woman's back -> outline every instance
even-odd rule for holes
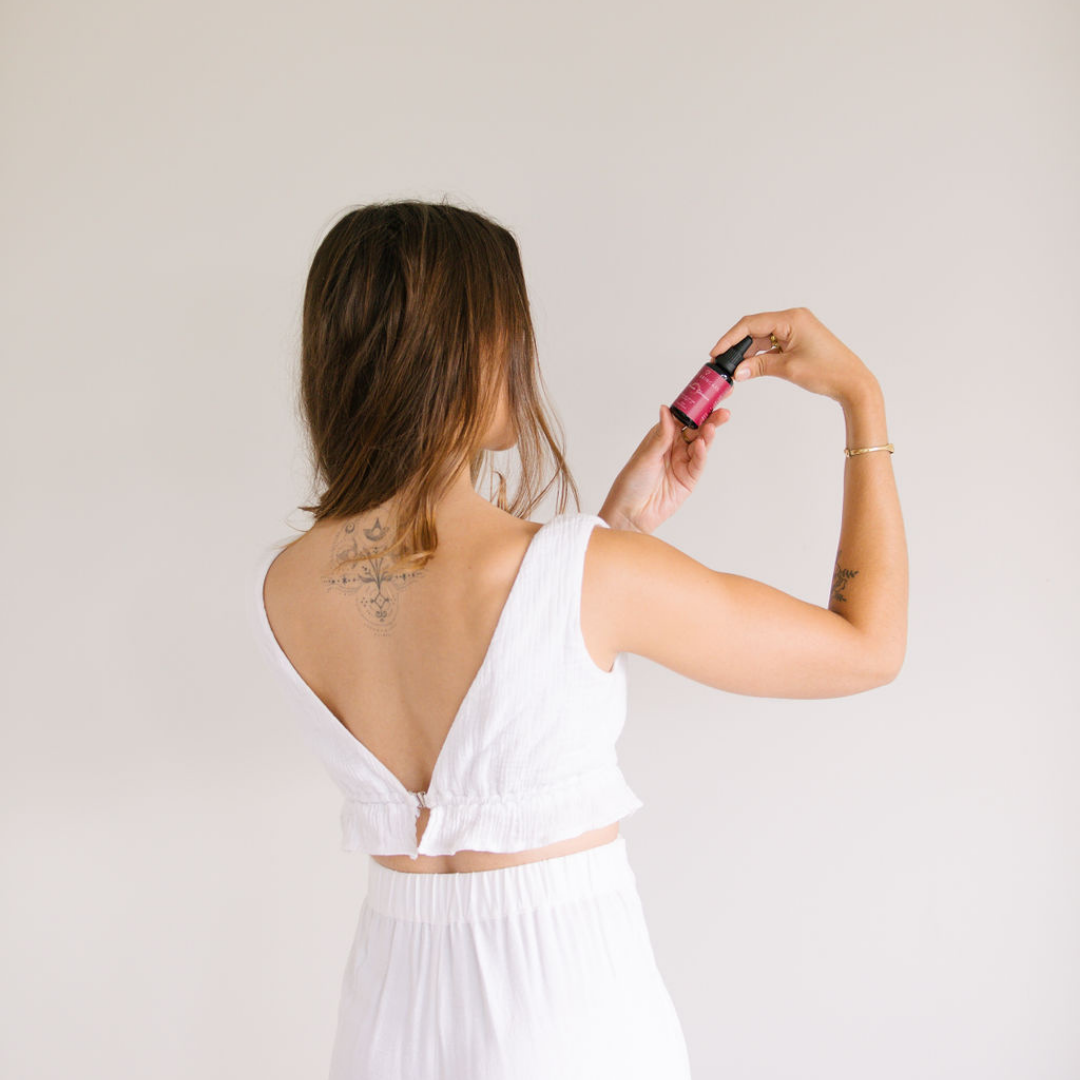
[[[426,791],[438,753],[466,694],[487,653],[496,626],[538,524],[517,519],[488,504],[459,521],[438,521],[438,551],[421,572],[383,575],[377,561],[395,525],[377,511],[343,523],[327,521],[316,525],[275,558],[267,574],[264,593],[269,621],[284,652],[326,705],[411,791]],[[333,565],[359,532],[370,556],[342,573]]]
[[[445,872],[496,868],[575,851],[616,838],[618,820],[641,805],[616,768],[614,746],[625,719],[625,669],[613,651],[606,667],[596,663],[594,633],[608,630],[589,608],[589,639],[584,638],[581,604],[585,557],[601,519],[591,514],[563,514],[542,526],[515,518],[476,498],[465,512],[440,519],[438,550],[421,573],[390,574],[378,553],[390,543],[385,516],[375,514],[314,528],[271,559],[259,579],[265,643],[298,691],[319,750],[346,793],[346,811],[357,818],[351,841],[391,868]],[[389,825],[370,820],[381,802],[386,813],[416,812],[415,836],[403,837],[399,820]],[[440,814],[424,855],[416,848],[426,834],[431,807]],[[530,846],[529,838],[551,841]]]

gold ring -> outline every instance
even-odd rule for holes
[[[780,345],[774,333],[770,333],[770,340],[773,347],[779,350],[780,349]]]

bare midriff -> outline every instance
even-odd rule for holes
[[[492,870],[567,855],[611,842],[618,838],[619,822],[585,832],[579,836],[537,848],[510,853],[463,850],[450,855],[420,855],[415,860],[406,855],[371,855],[372,860],[389,869],[412,873],[455,873]],[[420,834],[426,826],[427,809],[422,809],[417,823]]]

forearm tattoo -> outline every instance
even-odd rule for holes
[[[377,517],[370,529],[354,520],[345,524],[334,538],[332,544],[331,569],[321,578],[327,587],[355,596],[357,608],[365,623],[379,634],[388,634],[392,631],[400,605],[400,593],[423,574],[423,570],[403,571],[390,569],[390,560],[381,554],[389,546],[390,532]]]
[[[840,551],[838,549],[832,587],[831,599],[835,601],[846,602],[847,598],[844,596],[843,591],[851,578],[857,575],[859,571],[842,568],[840,565]]]

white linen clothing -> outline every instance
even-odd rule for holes
[[[568,855],[487,871],[456,873],[411,873],[387,869],[369,858],[368,889],[344,972],[329,1080],[690,1080],[688,1053],[680,1021],[656,963],[624,837]]]
[[[341,816],[343,849],[368,853],[368,885],[342,981],[330,1080],[689,1080],[687,1049],[678,1017],[656,964],[624,837],[585,851],[494,870],[457,873],[408,873],[382,867],[370,855],[436,855],[468,850],[511,852],[540,847],[619,821],[643,805],[619,771],[615,747],[627,714],[626,656],[620,652],[610,672],[598,667],[585,647],[580,622],[584,558],[594,527],[608,525],[597,515],[565,512],[546,523],[532,536],[479,669],[450,727],[426,792],[411,792],[327,707],[295,669],[273,635],[263,598],[266,574],[282,543],[260,552],[250,608],[254,633],[294,698],[303,733],[345,797]],[[396,587],[381,573],[348,575],[359,591],[357,602],[379,604],[377,591]],[[419,844],[415,834],[422,805],[431,811]]]
[[[610,527],[597,514],[563,513],[543,524],[531,538],[481,665],[449,729],[425,793],[410,792],[327,707],[302,678],[279,645],[268,620],[264,599],[265,572],[284,545],[276,544],[260,554],[252,597],[255,634],[296,700],[303,732],[345,797],[341,815],[343,850],[388,855],[449,855],[461,850],[511,852],[541,847],[620,820],[643,806],[619,769],[615,745],[625,725],[627,702],[626,653],[619,653],[610,672],[599,668],[586,649],[580,625],[582,579],[586,548],[595,526]],[[356,590],[370,592],[395,588],[391,576],[357,573]],[[419,843],[415,837],[421,805],[431,810]],[[371,595],[358,595],[358,602],[372,603]]]

